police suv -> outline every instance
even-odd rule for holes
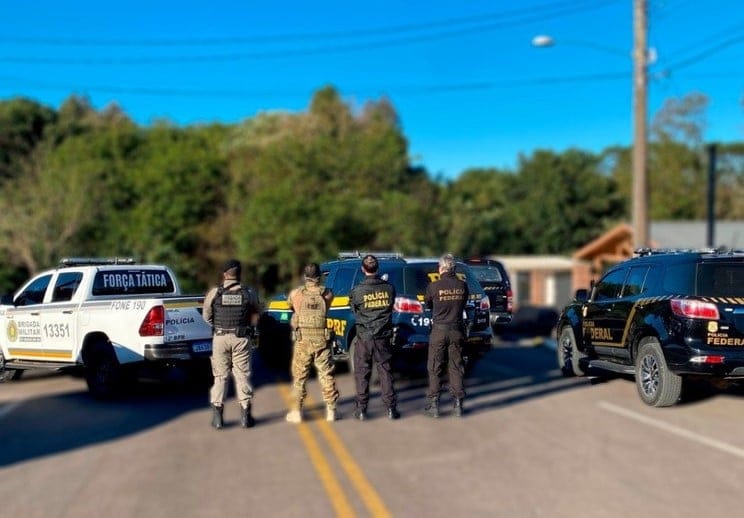
[[[57,268],[39,274],[28,281],[13,295],[4,295],[0,303],[0,324],[4,330],[0,335],[0,379],[15,379],[23,370],[40,368],[53,369],[79,369],[83,371],[90,391],[96,397],[106,397],[116,392],[135,367],[208,359],[212,348],[212,328],[201,317],[203,297],[182,296],[174,274],[168,267],[160,265],[138,265],[131,259],[68,258],[62,260]]]
[[[689,379],[704,378],[713,381],[744,378],[744,251],[639,249],[637,257],[618,264],[607,271],[589,292],[579,290],[574,301],[563,310],[558,323],[558,362],[564,376],[584,375],[590,367],[634,375],[639,395],[646,404],[658,407],[671,406],[679,400],[684,385]]]
[[[426,357],[431,324],[431,311],[424,306],[424,296],[428,284],[439,279],[438,258],[407,258],[400,254],[373,252],[379,262],[378,274],[395,286],[396,296],[393,313],[394,336],[393,341],[394,363],[398,369],[409,369],[420,365]],[[350,290],[364,279],[360,264],[367,252],[343,252],[338,259],[321,264],[322,283],[333,291],[334,297],[327,316],[327,325],[331,330],[331,345],[334,361],[347,362],[352,370],[355,324],[349,301]],[[477,359],[490,348],[492,335],[489,323],[489,299],[473,273],[467,265],[458,260],[455,274],[467,282],[470,294],[465,314],[467,333],[464,354],[467,368],[472,367]],[[275,358],[284,356],[276,347],[287,347],[291,312],[285,296],[271,301],[259,327],[262,352]]]

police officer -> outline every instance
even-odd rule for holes
[[[223,285],[211,289],[205,297],[203,308],[203,318],[213,326],[213,347],[211,359],[214,382],[210,392],[210,399],[213,409],[212,426],[217,429],[223,428],[223,408],[226,392],[228,375],[232,372],[236,389],[236,395],[241,408],[241,426],[245,428],[253,427],[255,422],[251,412],[251,403],[253,392],[250,378],[251,374],[251,363],[252,339],[259,314],[259,302],[255,290],[240,285],[241,263],[235,259],[230,259],[223,267]]]
[[[455,276],[455,258],[450,254],[443,254],[439,260],[439,268],[440,279],[430,284],[427,288],[425,296],[425,304],[432,309],[432,328],[430,336],[427,367],[429,380],[425,413],[431,417],[439,417],[439,396],[445,364],[445,358],[448,358],[447,367],[451,394],[454,399],[454,413],[460,418],[463,414],[463,400],[465,396],[463,385],[464,367],[462,355],[464,336],[463,312],[469,295],[467,284]]]
[[[326,325],[326,314],[333,298],[333,291],[320,285],[320,269],[317,263],[310,263],[304,267],[304,285],[292,290],[287,298],[294,313],[290,323],[293,330],[294,349],[291,368],[293,380],[292,403],[290,410],[286,416],[287,421],[293,423],[303,422],[302,407],[306,394],[306,382],[309,376],[311,365],[315,365],[326,408],[326,421],[336,421],[336,403],[339,397],[333,373],[333,363],[329,342],[329,331]]]
[[[400,416],[397,408],[391,368],[391,341],[393,333],[392,314],[395,298],[395,287],[377,275],[379,264],[375,255],[367,255],[362,259],[361,269],[365,276],[364,280],[350,291],[350,305],[356,321],[356,334],[353,359],[356,390],[356,403],[355,418],[365,420],[367,416],[367,407],[369,399],[369,384],[373,358],[378,371],[380,382],[382,399],[388,409],[388,418],[397,420]]]

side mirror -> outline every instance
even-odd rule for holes
[[[13,298],[12,294],[3,294],[0,298],[0,305],[7,305],[11,306],[15,304],[13,302]]]
[[[586,302],[588,299],[588,295],[589,291],[586,289],[577,289],[575,293],[574,297],[577,302]]]

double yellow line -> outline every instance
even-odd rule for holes
[[[318,430],[337,460],[371,516],[378,517],[388,517],[392,516],[382,500],[359,466],[334,430],[332,425],[327,421],[318,419],[310,422],[303,422],[297,425],[297,430],[315,468],[337,516],[346,518],[356,516],[356,512],[345,494],[336,474],[321,450],[319,443],[311,428],[311,424]],[[280,385],[278,390],[289,407],[291,400],[290,389],[285,385]],[[308,403],[313,404],[312,400],[308,397]]]

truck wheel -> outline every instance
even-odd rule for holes
[[[14,380],[19,380],[23,373],[23,370],[19,370],[6,368],[5,357],[0,349],[0,382],[4,382]]]
[[[586,374],[580,365],[580,360],[586,356],[578,350],[575,337],[573,330],[569,325],[561,329],[560,337],[556,346],[558,365],[562,373],[565,377],[582,376]]]
[[[656,407],[664,407],[674,405],[680,397],[682,386],[682,378],[669,370],[659,343],[657,339],[649,337],[644,339],[640,342],[635,364],[635,376],[637,388],[641,398],[646,404]]]
[[[85,378],[90,392],[95,398],[102,399],[107,399],[112,397],[117,394],[121,387],[123,379],[122,369],[115,355],[112,347],[110,343],[99,343],[93,345],[90,352],[86,355],[85,366]]]

